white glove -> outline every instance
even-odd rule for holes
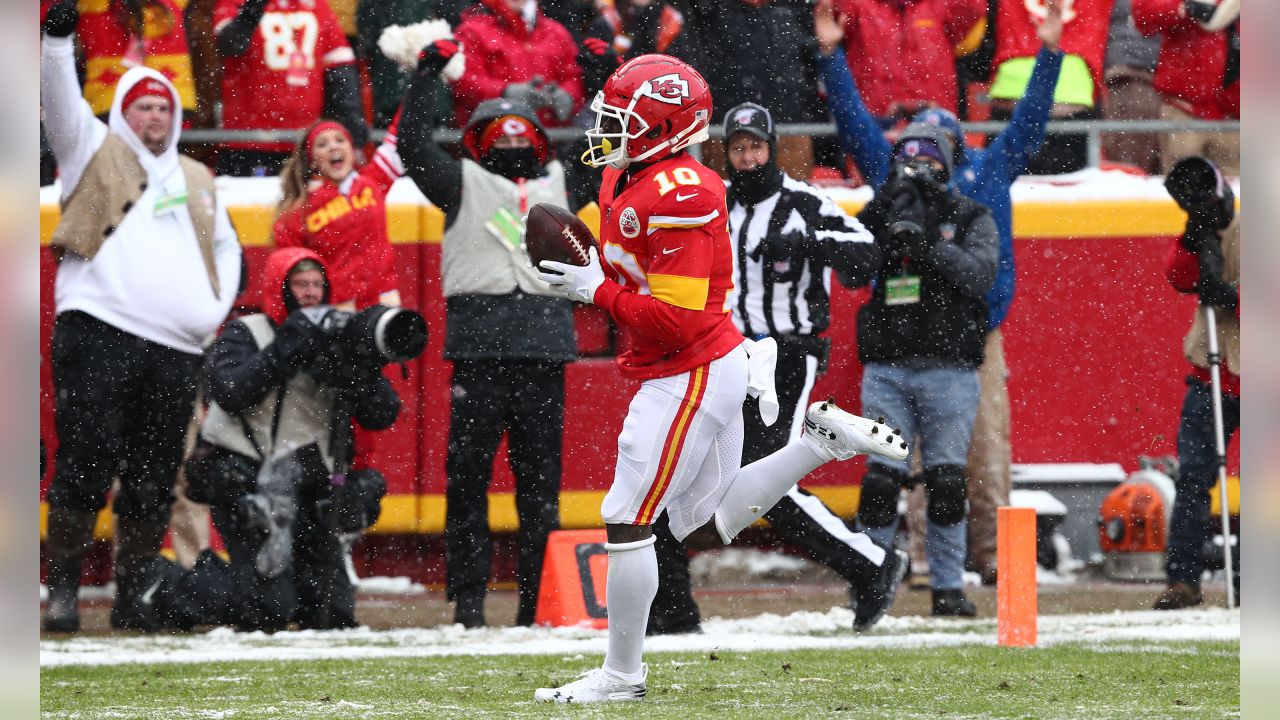
[[[585,266],[574,265],[547,260],[540,262],[540,278],[556,291],[571,300],[591,304],[596,291],[606,279],[595,246],[589,248],[589,263]]]

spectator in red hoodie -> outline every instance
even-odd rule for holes
[[[455,29],[454,36],[462,45],[467,55],[465,74],[452,86],[455,103],[455,122],[460,127],[464,126],[477,105],[487,99],[504,97],[523,102],[538,111],[539,120],[546,126],[566,126],[582,105],[584,95],[582,73],[577,61],[579,49],[568,30],[561,24],[543,15],[536,0],[481,0],[463,13],[461,21]]]
[[[1238,0],[1134,0],[1132,9],[1135,26],[1142,34],[1163,36],[1154,82],[1155,89],[1163,96],[1162,120],[1239,119],[1240,57]],[[1163,169],[1167,172],[1177,160],[1189,155],[1201,154],[1216,163],[1227,176],[1239,175],[1239,136],[1235,135],[1188,132],[1163,135],[1162,148]]]
[[[871,113],[880,118],[909,117],[924,106],[935,105],[956,113],[958,96],[954,48],[962,43],[973,28],[986,14],[986,3],[982,0],[835,0],[836,15],[846,15],[844,49],[857,86]]]

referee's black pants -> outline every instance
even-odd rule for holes
[[[874,569],[869,560],[832,530],[847,529],[847,524],[814,496],[797,486],[763,516],[783,540],[804,548],[811,559],[828,566],[851,583],[858,582]],[[819,361],[800,344],[779,342],[775,382],[779,400],[779,418],[771,427],[761,421],[757,399],[748,397],[743,408],[745,432],[742,465],[747,465],[784,447],[803,422],[813,384],[816,380]],[[699,612],[691,593],[687,549],[671,534],[665,513],[654,525],[659,566],[659,589],[650,611],[649,634],[677,633],[694,630],[700,622]]]
[[[564,402],[564,363],[554,360],[454,360],[452,387],[451,421],[447,455],[446,524],[447,595],[451,601],[463,597],[483,597],[490,574],[491,551],[487,493],[491,480],[494,460],[502,434],[507,433],[509,458],[515,481],[516,510],[519,517],[517,575],[520,601],[516,624],[530,625],[533,621],[547,535],[559,527],[559,498]]]

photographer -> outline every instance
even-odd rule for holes
[[[1211,535],[1210,490],[1219,475],[1214,417],[1206,312],[1214,312],[1217,346],[1223,362],[1220,371],[1223,435],[1227,443],[1240,426],[1240,224],[1234,208],[1234,194],[1216,165],[1203,157],[1190,157],[1176,163],[1166,181],[1167,190],[1189,215],[1184,233],[1174,243],[1166,272],[1171,283],[1178,292],[1198,294],[1200,303],[1182,349],[1191,366],[1177,437],[1179,463],[1175,501],[1171,519],[1166,562],[1167,587],[1153,605],[1158,610],[1178,609],[1203,603],[1199,580],[1206,564],[1203,549]],[[1239,559],[1236,551],[1234,582],[1239,583]]]
[[[243,629],[279,630],[295,619],[303,628],[354,627],[354,589],[343,565],[341,543],[376,521],[386,483],[376,470],[347,473],[350,461],[350,418],[369,430],[389,427],[397,417],[401,402],[381,370],[384,360],[353,344],[353,333],[332,332],[322,306],[330,297],[325,265],[318,254],[300,247],[275,250],[267,259],[261,312],[231,321],[211,349],[207,372],[211,402],[194,459],[188,464],[189,498],[210,504],[215,524],[228,550],[235,588],[229,620]],[[361,326],[365,316],[332,315],[348,321],[348,328]],[[377,306],[368,312],[398,312]]]
[[[953,148],[944,131],[930,124],[914,123],[904,130],[894,148],[888,179],[857,218],[873,233],[882,256],[866,276],[848,275],[852,286],[872,284],[872,299],[858,311],[858,352],[865,369],[862,384],[863,416],[885,418],[909,443],[918,435],[928,501],[926,547],[930,565],[934,615],[975,615],[977,611],[962,591],[966,546],[967,485],[965,463],[979,397],[978,367],[982,364],[988,307],[984,297],[994,281],[999,253],[997,230],[989,209],[950,190]],[[899,490],[910,483],[906,464],[873,455],[863,480],[859,516],[869,535],[891,549],[897,529]]]

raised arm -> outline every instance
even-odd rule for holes
[[[40,95],[47,140],[57,161],[62,184],[62,198],[67,198],[75,188],[86,166],[106,138],[108,127],[96,118],[82,94],[76,74],[74,41],[72,36],[78,17],[75,0],[61,0],[50,9],[43,26],[44,34],[41,49]]]
[[[462,191],[462,164],[443,150],[432,138],[436,125],[434,111],[441,94],[449,92],[438,75],[460,47],[454,39],[441,39],[423,50],[401,106],[400,119],[397,125],[398,151],[405,171],[423,194],[444,212],[447,226],[452,224],[461,205]]]
[[[836,17],[829,1],[819,5],[815,12],[815,33],[819,42],[818,67],[828,94],[828,108],[834,120],[842,146],[853,158],[860,171],[871,185],[878,188],[887,176],[891,158],[892,146],[885,137],[875,117],[870,113],[862,99],[852,76],[841,44],[844,34],[845,16]]]

